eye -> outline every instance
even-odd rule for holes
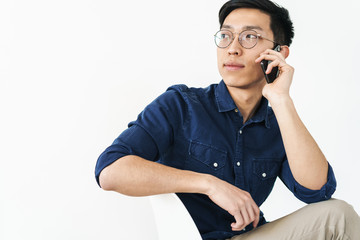
[[[259,37],[256,35],[251,33],[247,33],[246,35],[245,33],[244,39],[249,40],[255,40]]]
[[[231,38],[230,34],[229,33],[224,31],[223,33],[222,31],[218,33],[218,38],[221,40],[226,40]]]
[[[215,37],[215,41],[216,45],[220,48],[225,48],[232,42],[233,38],[232,32],[231,32],[227,30],[221,30],[217,32],[214,37]]]

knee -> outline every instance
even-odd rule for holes
[[[358,215],[352,206],[350,204],[343,200],[335,199],[331,199],[324,202],[325,212],[326,210],[329,214],[337,219],[355,219],[360,217]]]

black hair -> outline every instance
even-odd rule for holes
[[[288,10],[269,0],[230,0],[223,5],[219,12],[219,18],[220,28],[221,28],[226,17],[234,10],[240,8],[248,8],[257,9],[269,15],[271,20],[270,27],[274,35],[274,41],[279,44],[284,45],[290,46],[291,43],[294,36],[294,29],[293,24],[290,18]]]

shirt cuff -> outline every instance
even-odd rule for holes
[[[328,171],[328,175],[326,184],[320,189],[318,190],[312,190],[305,187],[301,185],[295,180],[295,184],[294,195],[300,200],[306,203],[313,203],[322,201],[330,199],[336,189],[336,181],[334,173],[332,168],[329,163]]]

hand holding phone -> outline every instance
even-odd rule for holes
[[[272,61],[264,60],[263,59],[260,63],[262,69],[265,76],[265,78],[268,84],[273,82],[277,77],[279,73],[278,67],[274,67],[270,73],[268,74],[266,74],[266,70],[268,66]],[[280,52],[281,48],[281,46],[280,45],[276,45],[273,50]]]

